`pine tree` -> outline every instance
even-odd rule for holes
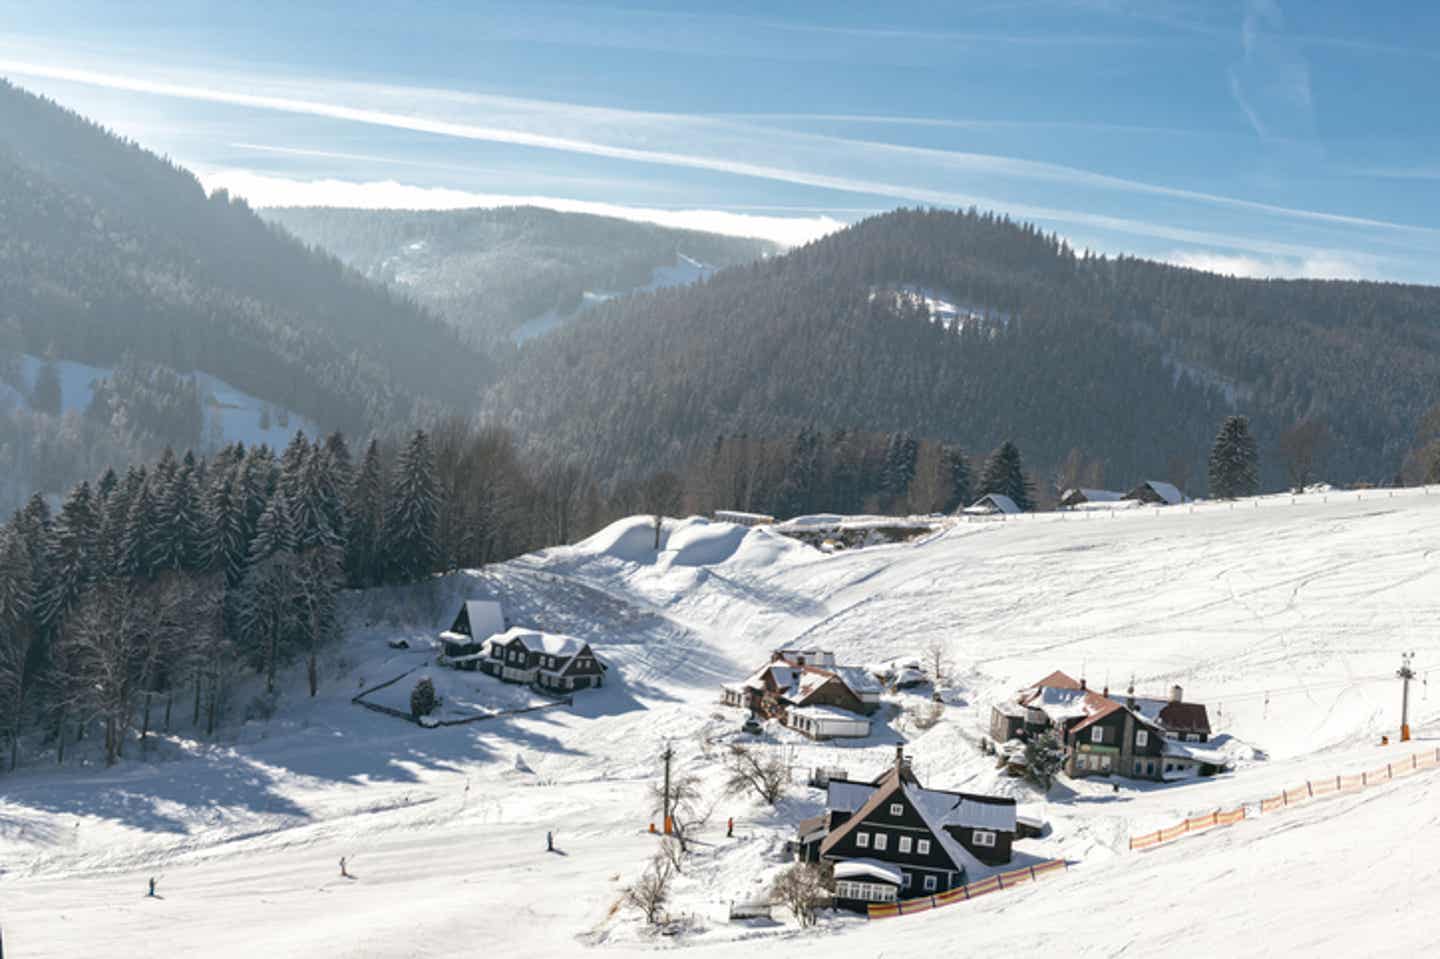
[[[246,564],[252,567],[280,553],[294,553],[296,549],[293,524],[289,504],[283,490],[277,490],[268,503],[258,522],[255,535],[251,542]]]
[[[1012,442],[1006,441],[988,457],[982,472],[978,492],[980,496],[991,493],[1004,495],[1010,498],[1021,511],[1028,511],[1034,507],[1033,485],[1024,473],[1019,450]]]
[[[150,479],[143,466],[136,470],[139,484],[128,505],[127,517],[120,544],[119,566],[124,576],[139,578],[151,578],[154,574],[152,542],[155,536],[156,515]]]
[[[39,620],[51,635],[58,631],[65,618],[96,578],[96,543],[98,531],[98,518],[89,482],[81,482],[67,497],[55,522],[46,561],[50,581],[39,603]]]
[[[150,565],[152,570],[196,571],[203,560],[201,543],[203,516],[197,488],[196,465],[187,452],[186,461],[171,473],[167,483],[159,488],[155,497],[155,516],[154,535],[150,545]]]
[[[961,447],[948,445],[942,447],[942,462],[947,482],[947,496],[941,511],[949,513],[968,505],[971,501],[971,476],[968,458]]]
[[[363,588],[380,583],[383,574],[379,554],[379,543],[383,528],[385,504],[387,500],[385,475],[377,441],[372,439],[350,488],[346,510],[348,522],[345,567],[348,583],[355,588]]]
[[[307,461],[311,458],[312,448],[303,430],[297,430],[281,457],[280,464],[280,484],[291,504],[297,503],[300,497],[304,471]]]
[[[908,492],[915,477],[919,448],[918,441],[908,432],[891,435],[886,450],[882,481],[884,491],[895,500],[902,499]]]
[[[25,700],[31,684],[28,668],[34,632],[31,617],[34,600],[34,582],[30,556],[24,539],[15,524],[0,527],[0,726],[8,735],[11,747],[10,770],[14,769],[18,761],[19,740],[25,714]]]
[[[791,446],[776,511],[782,516],[793,516],[814,511],[820,480],[820,436],[812,429],[807,427],[799,432]]]
[[[1211,497],[1225,499],[1253,495],[1259,489],[1257,445],[1249,430],[1248,419],[1240,415],[1233,415],[1226,418],[1214,442],[1209,460],[1208,477]]]
[[[397,459],[385,517],[385,546],[390,558],[389,567],[395,580],[401,582],[418,580],[432,572],[436,555],[435,537],[438,500],[428,437],[424,430],[417,430]]]

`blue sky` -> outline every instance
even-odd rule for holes
[[[437,207],[527,201],[799,241],[896,205],[981,206],[1040,223],[1079,246],[1255,275],[1362,277],[1436,283],[1440,274],[1440,4],[1173,0],[1038,0],[914,3],[386,4],[280,2],[22,3],[0,0],[0,75],[49,95],[197,171],[208,186],[229,188],[254,202]]]

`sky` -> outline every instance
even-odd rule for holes
[[[252,204],[440,208],[523,202],[802,243],[863,217],[899,206],[980,207],[1039,224],[1079,247],[1243,274],[1440,282],[1440,3],[1251,0],[1074,0],[709,3],[274,2],[0,0],[0,76],[48,96],[193,169],[207,187],[245,196]]]

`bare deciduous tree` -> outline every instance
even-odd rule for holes
[[[771,887],[771,897],[787,907],[800,926],[807,927],[814,925],[818,910],[830,902],[833,891],[832,871],[828,864],[798,863],[787,868],[778,875]]]
[[[935,639],[927,645],[925,654],[926,658],[926,664],[929,669],[933,684],[937,687],[947,678],[949,661],[948,646],[943,640]]]
[[[1288,477],[1292,490],[1299,492],[1312,482],[1329,448],[1331,440],[1328,427],[1322,420],[1308,419],[1298,422],[1281,434],[1278,441],[1279,449],[1286,463]]]
[[[658,921],[669,898],[671,884],[674,874],[673,868],[663,855],[658,854],[651,861],[642,876],[625,889],[623,899],[626,904],[640,911],[648,923],[653,925]]]
[[[693,774],[683,774],[676,772],[670,777],[668,794],[663,780],[653,784],[651,788],[652,814],[662,818],[668,808],[671,819],[672,834],[683,852],[688,850],[689,838],[708,821],[713,811],[713,804],[707,807],[703,805],[701,778]]]
[[[771,754],[761,753],[741,745],[733,744],[726,759],[726,766],[729,774],[726,786],[734,793],[753,791],[767,803],[774,805],[783,794],[788,783],[789,775],[788,767],[777,757]]]

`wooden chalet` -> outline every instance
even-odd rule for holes
[[[862,911],[869,905],[949,890],[1010,861],[1017,825],[1015,800],[923,788],[903,757],[903,747],[897,747],[895,765],[871,783],[832,779],[828,782],[825,814],[800,824],[799,855],[803,860],[832,862],[836,881],[835,903],[839,907]]]
[[[503,681],[531,685],[550,692],[565,692],[602,686],[607,667],[593,652],[588,643],[572,637],[519,628],[512,628],[486,640],[478,652],[455,658],[446,658],[447,664],[462,668],[478,669]]]
[[[879,707],[881,684],[863,668],[835,666],[833,654],[818,651],[778,650],[772,656],[772,660],[741,683],[722,685],[722,704],[748,709],[755,716],[775,719],[814,739],[863,737],[869,733],[870,725],[867,717]]]
[[[1174,686],[1168,699],[1136,697],[1133,687],[1122,696],[1087,689],[1085,683],[1057,671],[1011,699],[992,707],[991,736],[998,743],[1022,740],[1050,728],[1058,733],[1067,750],[1066,773],[1075,777],[1118,774],[1134,778],[1161,781],[1212,774],[1230,765],[1228,756],[1204,745],[1210,738],[1209,714],[1203,704],[1183,702],[1183,688]]]
[[[972,504],[959,511],[965,514],[978,515],[1011,514],[1018,514],[1022,511],[1012,498],[1005,494],[993,493],[987,493]]]

